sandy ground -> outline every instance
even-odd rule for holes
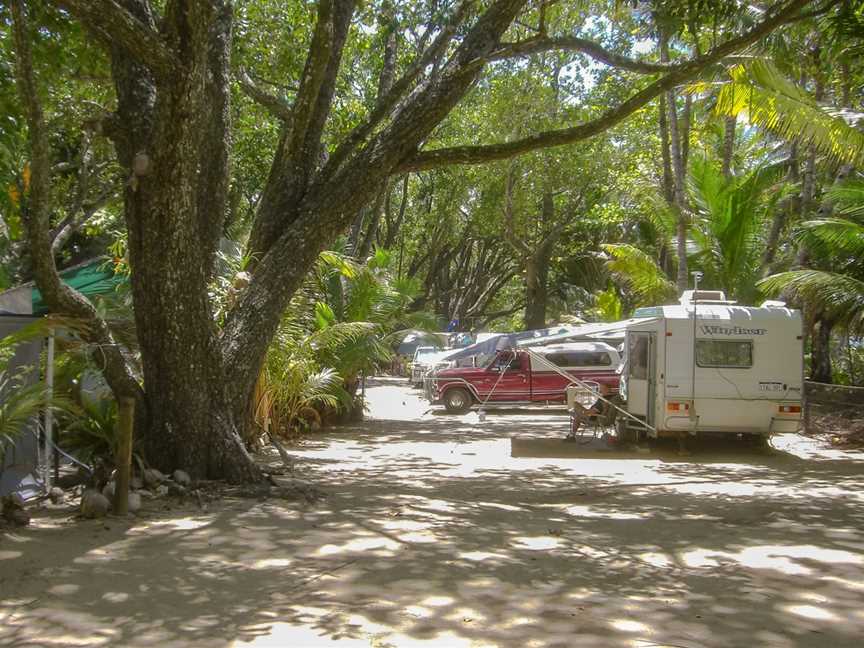
[[[299,474],[324,486],[331,495],[310,508],[280,501],[224,500],[207,511],[175,505],[131,520],[73,521],[64,510],[38,511],[33,526],[0,537],[0,646],[442,646],[632,646],[636,647],[861,646],[864,628],[864,454],[830,449],[793,434],[775,439],[772,452],[753,451],[731,442],[699,445],[684,459],[662,446],[643,453],[622,453],[562,442],[567,418],[547,413],[450,416],[424,413],[425,406],[402,381],[380,380],[370,386],[371,420],[316,436],[295,450]]]

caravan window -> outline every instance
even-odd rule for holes
[[[699,367],[750,368],[753,364],[752,341],[724,340],[696,340],[696,359]]]
[[[548,361],[560,367],[598,367],[609,366],[612,364],[612,360],[608,353],[600,351],[564,351],[562,352],[548,353],[545,357]]]

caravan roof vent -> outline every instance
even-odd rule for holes
[[[787,307],[786,302],[777,300],[767,300],[761,304],[760,308],[769,308],[784,309]]]
[[[733,304],[737,302],[727,300],[725,293],[723,291],[711,290],[699,290],[697,291],[690,290],[684,291],[678,302],[682,305],[689,305],[696,301],[703,304]]]

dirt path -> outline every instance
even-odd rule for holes
[[[760,453],[730,444],[701,446],[683,460],[666,448],[624,455],[561,442],[567,420],[559,415],[491,414],[481,423],[475,413],[462,417],[427,414],[417,395],[391,379],[370,386],[371,419],[358,426],[329,431],[295,449],[302,476],[320,482],[331,494],[325,502],[308,508],[272,501],[227,500],[209,512],[178,509],[135,521],[74,522],[57,513],[38,516],[34,527],[0,538],[0,646],[104,645],[119,646],[519,646],[711,646],[859,646],[864,629],[864,454],[826,449],[796,435],[775,439],[776,451]]]

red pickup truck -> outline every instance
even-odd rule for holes
[[[571,383],[550,367],[550,363],[581,380],[598,382],[607,393],[618,392],[620,356],[614,348],[604,343],[594,342],[577,342],[551,346],[531,348],[533,353],[541,356],[543,360],[533,357],[525,350],[501,351],[486,366],[477,368],[449,368],[440,370],[426,378],[426,395],[431,404],[443,404],[449,413],[464,413],[478,403],[515,406],[542,403],[565,403],[565,388]]]

